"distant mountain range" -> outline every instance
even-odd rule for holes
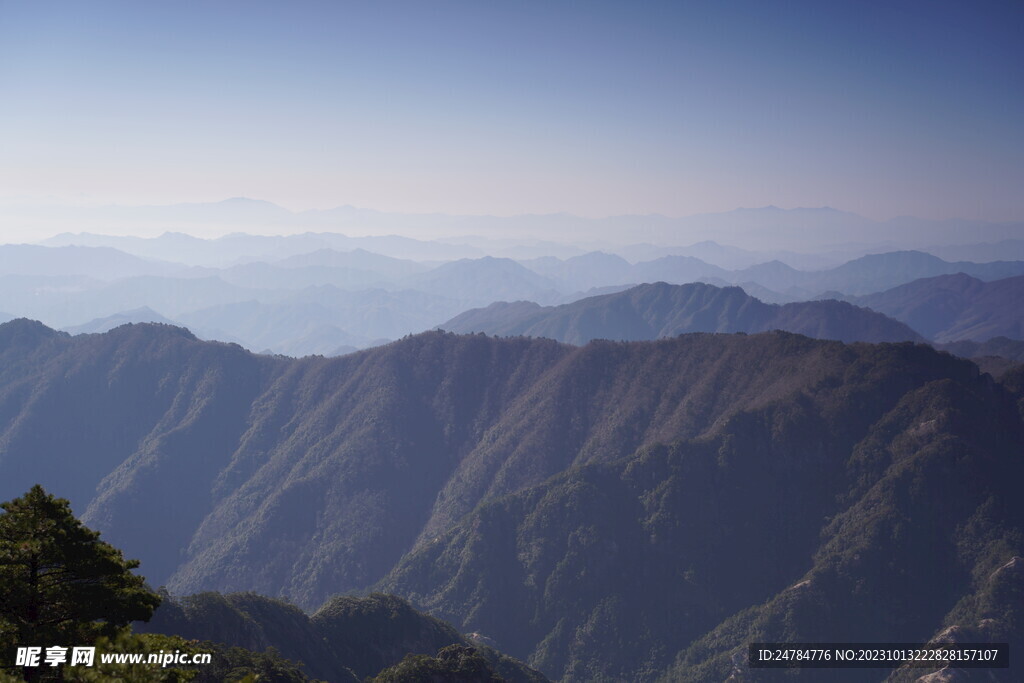
[[[620,257],[601,253],[592,253],[561,260],[551,258],[526,261],[525,265],[556,282],[564,290],[585,290],[592,287],[662,281],[677,285],[700,281],[716,284],[734,284],[746,287],[753,285],[780,299],[791,301],[817,298],[827,294],[860,295],[880,291],[918,279],[946,274],[965,273],[986,281],[1024,274],[1024,261],[998,261],[986,263],[948,262],[917,250],[866,255],[829,269],[805,271],[796,269],[779,261],[766,262],[739,270],[730,271],[689,256],[667,256],[650,261],[631,264]]]
[[[786,304],[782,306],[763,303],[737,287],[720,288],[704,284],[671,285],[660,283],[641,285],[622,292],[586,298],[570,304],[546,307],[524,302],[493,304],[487,308],[470,310],[442,324],[441,329],[462,333],[482,332],[493,335],[545,337],[579,345],[598,339],[630,341],[658,339],[693,332],[738,332],[753,333],[779,329],[819,338],[847,341],[925,341],[922,337],[904,324],[873,311],[836,301],[818,301]]]
[[[345,206],[332,209],[293,212],[268,202],[237,197],[213,203],[125,207],[5,207],[1,215],[9,221],[67,230],[69,226],[130,228],[134,233],[168,229],[187,231],[289,231],[353,232],[364,235],[407,235],[425,239],[463,235],[495,235],[525,239],[550,239],[553,234],[575,242],[609,241],[620,245],[625,234],[634,242],[647,242],[664,245],[684,245],[710,240],[727,245],[762,251],[789,250],[803,252],[848,247],[851,243],[885,245],[896,249],[1020,239],[1022,224],[961,220],[926,220],[907,216],[879,222],[828,207],[783,209],[772,206],[674,218],[658,215],[629,215],[590,219],[565,214],[523,215],[506,217],[432,214],[396,214]]]
[[[859,305],[881,312],[906,323],[926,336],[939,342],[970,340],[981,342],[1000,336],[1019,340],[1024,339],[1024,276],[1009,277],[989,282],[961,273],[917,280],[883,292],[849,299]]]
[[[329,286],[308,288],[264,301],[255,300],[232,302],[200,309],[179,316],[180,321],[206,338],[243,342],[250,348],[297,356],[315,354],[331,355],[341,344],[360,348],[388,341],[411,332],[428,328],[449,312],[462,308],[459,304],[443,298],[415,291],[388,292],[380,289],[352,292]]]
[[[982,263],[1001,260],[1024,260],[1024,241],[1019,234],[1016,239],[1006,239],[995,242],[968,244],[956,244],[926,247],[922,250],[949,261],[968,261]]]
[[[0,275],[16,275],[41,277],[79,275],[105,281],[148,275],[169,275],[184,270],[183,265],[152,259],[143,259],[107,246],[74,246],[52,247],[22,244],[0,244]]]
[[[920,344],[845,344],[781,332],[758,334],[691,334],[649,342],[595,342],[577,348],[549,340],[426,333],[335,359],[256,356],[237,346],[200,341],[181,328],[143,323],[74,338],[29,320],[0,324],[0,499],[11,499],[37,483],[70,500],[83,521],[140,562],[148,581],[176,592],[256,590],[313,609],[338,592],[377,588],[406,597],[464,632],[477,632],[551,677],[566,680],[725,680],[752,642],[922,642],[951,630],[965,639],[1024,647],[1024,540],[1024,501],[1017,490],[1024,473],[1024,367],[1010,370],[997,382],[969,362]],[[856,680],[878,680],[877,669]]]
[[[579,345],[598,338],[628,340],[654,339],[689,332],[752,332],[781,329],[819,338],[849,341],[921,341],[926,338],[965,357],[1001,356],[1012,362],[1024,360],[1011,340],[1024,338],[1024,312],[1016,304],[1024,294],[1024,277],[1007,278],[987,283],[963,274],[923,279],[866,297],[844,297],[848,304],[835,301],[798,302],[784,305],[765,304],[734,287],[721,288],[705,284],[611,287],[611,293],[588,297],[569,304],[545,307],[530,301],[500,302],[462,312],[438,327],[461,333],[484,331],[490,334],[544,336]],[[228,303],[182,314],[174,321],[147,307],[95,319],[85,324],[63,328],[73,334],[104,332],[124,323],[153,322],[187,325],[202,338],[240,343],[258,351],[288,355],[338,355],[385,342],[414,330],[431,328],[441,316],[459,309],[459,303],[415,291],[391,292],[380,290],[350,292],[332,287],[311,287],[261,302],[253,300]],[[463,288],[473,289],[473,278],[486,278],[486,260],[451,264],[447,278],[465,277]],[[512,261],[503,261],[509,265],[513,293],[516,286],[531,287],[542,296],[554,296],[542,288],[545,280],[515,279],[523,269]],[[951,341],[975,340],[974,345],[951,345]],[[501,279],[492,282],[491,294],[500,291]],[[1003,344],[981,344],[995,338],[1007,339]]]
[[[806,301],[836,299],[871,308],[909,325],[924,337],[941,342],[995,336],[1024,337],[1013,306],[999,306],[1013,296],[994,286],[957,293],[960,303],[947,301],[950,285],[918,285],[915,296],[879,294],[921,279],[960,273],[986,283],[1024,275],[1024,261],[947,261],[920,251],[893,251],[865,255],[825,269],[799,270],[777,259],[731,270],[702,260],[696,254],[740,262],[756,253],[705,241],[650,259],[630,262],[618,254],[592,251],[565,258],[547,256],[518,260],[479,254],[496,240],[468,239],[473,245],[393,236],[354,238],[332,232],[281,236],[233,234],[213,241],[169,233],[154,239],[63,234],[50,243],[74,242],[66,246],[0,245],[0,309],[14,316],[39,319],[54,327],[78,331],[108,329],[114,320],[138,321],[131,316],[143,308],[153,313],[149,320],[186,324],[200,337],[238,343],[253,351],[299,356],[340,354],[443,325],[463,330],[461,314],[499,302],[530,301],[543,306],[567,305],[589,297],[620,292],[642,283],[661,282],[678,285],[700,282],[722,288],[737,286],[766,304],[800,304],[777,311],[778,321],[768,321],[767,309],[738,326],[701,324],[676,329],[757,330],[775,327],[838,339],[918,339],[903,332],[881,331],[870,321],[857,331],[834,304],[810,304]],[[496,306],[484,329],[512,334],[520,320],[502,319],[513,310]],[[639,255],[660,253],[651,245],[634,244],[623,250]],[[633,339],[638,333],[612,330],[594,335]],[[585,339],[591,336],[566,336],[557,330],[535,331],[562,339]],[[942,302],[958,314],[924,313]],[[777,218],[791,214],[774,210],[752,214]],[[805,217],[833,215],[825,211],[796,213]],[[267,208],[240,202],[256,214]],[[417,261],[393,254],[417,254]],[[186,206],[185,214],[204,209]],[[624,321],[613,315],[607,325]],[[216,209],[230,215],[232,206]],[[114,248],[133,249],[135,256]],[[390,254],[367,251],[372,246]]]
[[[963,357],[972,358],[998,357],[1010,361],[1014,364],[1024,363],[1024,341],[1017,339],[1011,339],[1004,337],[994,337],[984,342],[979,342],[968,340],[957,341],[939,345],[942,349]]]
[[[454,258],[481,257],[485,255],[484,251],[475,247],[409,238],[396,235],[353,237],[334,232],[266,236],[238,233],[212,239],[197,238],[185,233],[165,232],[158,237],[146,238],[84,233],[62,233],[41,242],[46,246],[61,246],[76,245],[96,247],[108,247],[146,258],[159,258],[190,265],[221,268],[244,263],[262,261],[271,263],[328,249],[345,252],[362,249],[374,253],[401,259],[424,260],[449,260]]]
[[[508,298],[527,298],[534,301],[545,302],[561,299],[563,295],[555,283],[510,259],[484,257],[480,259],[464,259],[444,264],[432,270],[409,278],[400,283],[409,288],[427,292],[435,295],[452,297],[464,302],[473,301],[487,303]]]
[[[173,325],[180,324],[168,319],[146,306],[140,308],[93,320],[85,324],[66,328],[62,330],[72,335],[104,333],[125,324],[148,323],[153,323]]]

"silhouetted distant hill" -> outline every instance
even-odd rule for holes
[[[636,281],[633,266],[620,256],[599,252],[590,252],[563,260],[549,256],[522,261],[522,264],[531,270],[549,279],[565,290],[573,291],[584,290],[597,286],[603,286],[632,283]]]
[[[865,256],[823,273],[824,281],[815,284],[826,289],[834,289],[850,294],[874,292],[921,278],[946,274],[965,273],[982,280],[989,281],[1024,274],[1024,261],[999,261],[983,263],[974,263],[965,261],[947,262],[925,253],[914,251],[904,251]]]
[[[980,263],[1003,260],[1024,260],[1024,239],[1005,239],[997,242],[969,244],[958,244],[939,246],[933,246],[922,250],[947,260],[965,260]]]
[[[226,201],[163,206],[49,207],[35,213],[69,225],[129,227],[147,232],[169,228],[186,232],[202,232],[214,226],[222,231],[252,229],[334,231],[378,235],[510,235],[533,240],[550,240],[555,235],[567,241],[621,241],[623,234],[635,242],[678,245],[710,240],[760,251],[797,250],[827,250],[847,246],[853,240],[863,244],[891,244],[900,249],[918,248],[938,244],[960,244],[967,237],[977,243],[1019,238],[1021,223],[994,223],[966,220],[928,220],[905,216],[881,222],[829,207],[802,207],[786,209],[771,206],[681,217],[669,217],[655,214],[614,216],[590,219],[562,213],[507,216],[423,214],[396,214],[349,206],[320,210],[292,212],[268,202],[235,197]],[[360,247],[394,256],[406,256],[371,243],[372,237],[363,242],[322,244],[302,249]],[[60,235],[52,243],[65,244],[81,235]],[[305,235],[320,236],[328,233],[314,232]]]
[[[363,249],[356,249],[349,251],[341,251],[334,249],[320,249],[309,253],[291,256],[274,262],[276,266],[286,268],[325,267],[368,270],[390,279],[394,279],[426,271],[428,267],[415,261],[400,259],[373,253]]]
[[[648,261],[668,255],[690,256],[712,265],[727,269],[738,269],[748,267],[767,260],[764,252],[753,252],[733,246],[723,245],[711,240],[706,240],[684,247],[661,247],[649,244],[637,244],[616,248],[616,253],[633,262]],[[800,262],[811,261],[820,267],[820,259],[786,251],[785,258],[797,258]],[[778,252],[773,252],[767,257],[768,261],[778,256]]]
[[[96,333],[102,333],[124,324],[145,323],[176,324],[175,322],[166,318],[147,306],[132,310],[97,319],[81,325],[66,328],[63,330],[71,334]]]
[[[1024,261],[999,261],[986,263],[950,262],[920,251],[897,251],[863,256],[831,268],[820,270],[799,270],[778,260],[768,261],[737,270],[727,270],[690,256],[673,255],[631,265],[619,257],[597,252],[563,260],[548,257],[526,261],[525,265],[570,290],[583,290],[607,285],[663,281],[673,285],[695,282],[741,284],[752,283],[790,301],[818,298],[824,292],[834,292],[849,296],[873,293],[926,277],[963,272],[986,281],[1024,274]]]
[[[253,350],[271,349],[275,352],[296,355],[323,353],[342,345],[362,348],[375,343],[382,338],[392,339],[432,327],[461,308],[458,302],[447,298],[413,290],[390,291],[379,289],[349,291],[326,285],[307,288],[263,301],[252,300],[205,307],[179,316],[182,322],[199,330],[220,330],[224,336],[212,335],[223,340],[245,340],[247,347]]]
[[[561,296],[555,283],[510,259],[485,257],[478,259],[463,259],[442,265],[430,271],[409,277],[401,282],[402,286],[437,295],[446,296],[468,302],[489,303],[497,300],[526,299],[544,302],[556,300]]]
[[[675,284],[683,284],[708,278],[725,276],[730,272],[691,256],[675,255],[662,257],[651,261],[634,264],[632,276],[633,283],[665,281]]]
[[[64,276],[71,275],[81,275],[103,280],[108,280],[145,275],[164,275],[183,270],[184,266],[163,261],[147,260],[107,247],[70,246],[56,247],[22,244],[0,244],[0,275]]]
[[[591,252],[564,260],[549,257],[525,261],[524,265],[552,280],[565,291],[583,291],[599,287],[659,281],[680,284],[711,278],[727,278],[730,272],[691,256],[681,255],[666,255],[647,261],[631,264],[621,257],[600,252]]]
[[[949,262],[921,251],[898,251],[863,256],[830,269],[817,271],[799,271],[780,263],[758,265],[732,274],[729,279],[734,282],[752,281],[771,290],[785,293],[797,298],[810,298],[822,292],[833,291],[849,295],[865,295],[886,290],[918,279],[962,272],[986,281],[1024,274],[1024,261],[1000,261],[987,263]]]
[[[211,337],[227,341],[244,340],[249,350],[261,350],[289,355],[325,354],[341,345],[348,345],[360,348],[371,343],[372,337],[342,329],[341,323],[353,330],[361,330],[365,325],[354,316],[347,317],[331,307],[302,297],[277,303],[265,303],[250,301],[214,306],[183,315],[182,322],[198,330],[215,330]]]
[[[380,273],[363,268],[320,266],[282,267],[262,262],[252,262],[223,269],[209,271],[210,275],[216,276],[231,284],[247,288],[292,291],[312,286],[328,285],[351,290],[378,287],[389,282],[389,278]]]
[[[982,342],[998,336],[1024,340],[1024,309],[1020,306],[1024,298],[1024,276],[1010,277],[987,282],[963,273],[918,280],[880,293],[853,299],[855,303],[884,313],[906,323],[926,336],[939,342],[970,340]]]
[[[445,259],[478,257],[484,255],[481,250],[469,246],[445,244],[395,235],[352,237],[334,232],[308,233],[289,235],[258,235],[234,233],[213,239],[198,238],[181,232],[166,232],[158,237],[148,238],[82,233],[62,233],[42,242],[49,246],[72,246],[109,247],[146,258],[161,258],[195,266],[224,267],[258,261],[276,261],[325,249],[344,251],[360,249],[401,259]],[[198,221],[200,226],[207,221]]]
[[[656,283],[638,286],[622,292],[593,297],[560,306],[542,307],[522,302],[493,304],[487,308],[468,311],[442,324],[441,328],[457,332],[484,332],[489,334],[546,337],[573,344],[583,344],[593,339],[650,340],[691,332],[757,332],[780,329],[815,337],[855,341],[923,341],[922,337],[905,325],[878,313],[837,301],[821,301],[793,303],[780,306],[761,302],[736,287],[721,288],[701,283],[678,285]]]
[[[1024,341],[1002,337],[995,337],[983,342],[977,342],[969,340],[958,341],[940,345],[937,347],[959,356],[970,358],[989,356],[1001,357],[1017,363],[1024,363]]]
[[[216,277],[186,278],[155,276],[138,276],[106,282],[85,279],[81,276],[6,276],[0,280],[0,284],[9,285],[0,289],[0,304],[2,308],[24,316],[27,309],[33,314],[61,327],[68,327],[86,324],[97,318],[103,318],[146,307],[159,311],[168,318],[177,319],[181,313],[204,307],[256,298],[257,291],[231,285]]]

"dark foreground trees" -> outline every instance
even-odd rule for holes
[[[3,511],[0,515],[0,652],[5,659],[13,654],[15,646],[70,646],[91,644],[100,636],[114,637],[120,628],[135,620],[148,620],[160,602],[160,597],[146,587],[143,577],[131,573],[140,563],[125,559],[119,550],[99,539],[99,534],[82,525],[74,516],[67,500],[54,497],[37,484],[24,496],[0,505]]]
[[[400,663],[386,669],[373,679],[372,683],[497,683],[505,680],[496,673],[488,662],[472,647],[453,644],[440,650],[436,657],[419,654],[408,654]]]

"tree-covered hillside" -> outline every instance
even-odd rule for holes
[[[428,680],[476,681],[483,680],[540,683],[547,680],[538,672],[484,644],[459,635],[450,625],[415,610],[404,599],[378,593],[363,598],[335,596],[311,617],[293,605],[254,594],[204,593],[177,599],[147,587],[144,577],[131,571],[139,567],[74,517],[67,500],[53,496],[38,485],[21,497],[0,504],[0,681],[77,681],[127,680],[140,682],[193,681],[200,683],[264,680],[279,683],[321,680],[330,683],[358,683],[376,674],[386,681],[412,681],[420,670]],[[146,658],[158,654],[158,663],[109,660],[123,652]],[[190,655],[201,653],[207,661],[192,664]],[[84,657],[65,655],[91,647]]]
[[[651,340],[695,332],[733,332],[756,333],[778,329],[807,335],[815,338],[870,342],[925,341],[919,334],[904,324],[877,312],[835,300],[798,302],[781,305],[765,303],[736,287],[718,287],[700,282],[678,285],[658,282],[636,286],[623,291],[589,297],[569,304],[543,307],[525,302],[497,302],[485,308],[467,310],[439,327],[459,333],[485,332],[489,334],[546,337],[573,344],[584,344],[597,338],[627,341]]]
[[[1022,643],[1020,606],[991,599],[994,572],[1024,553],[1024,505],[1015,490],[1024,473],[1020,450],[1024,435],[1012,396],[986,376],[976,377],[967,365],[910,347],[847,347],[845,382],[835,375],[723,419],[718,428],[699,438],[643,448],[617,462],[575,468],[543,484],[481,506],[459,524],[407,557],[380,586],[413,597],[417,603],[465,628],[486,632],[551,676],[579,680],[724,680],[732,673],[733,659],[751,642],[923,642],[952,624],[972,629],[979,640]],[[1019,573],[1006,571],[1004,594],[1017,595],[1022,587]],[[861,672],[861,679],[878,680],[878,672]],[[772,678],[767,670],[752,678]]]
[[[292,604],[251,593],[225,594],[206,592],[179,598],[167,596],[151,621],[134,625],[137,632],[171,634],[203,642],[210,642],[254,652],[263,652],[269,648],[291,661],[301,663],[302,669],[313,678],[331,683],[358,683],[399,665],[407,655],[433,655],[450,646],[469,648],[484,661],[486,669],[512,683],[541,683],[547,679],[538,672],[480,642],[474,641],[460,634],[448,624],[413,609],[408,602],[392,595],[374,594],[362,598],[334,596],[310,616]]]
[[[690,334],[648,342],[596,342],[577,348],[548,340],[430,332],[338,359],[257,357],[234,345],[201,342],[184,330],[160,325],[129,325],[101,335],[70,337],[19,319],[0,326],[0,497],[14,497],[38,482],[68,498],[87,523],[144,565],[149,580],[182,595],[203,590],[256,591],[313,610],[334,594],[376,587],[405,597],[465,632],[475,631],[554,678],[632,680],[727,675],[732,656],[750,639],[821,636],[915,642],[955,625],[967,630],[983,623],[1017,643],[1019,622],[998,596],[1012,594],[1024,519],[1012,487],[1021,480],[1021,373],[1010,369],[998,383],[969,362],[918,344],[844,344],[789,334]],[[475,662],[451,650],[447,660],[471,670]],[[406,666],[427,671],[438,663],[417,659]]]

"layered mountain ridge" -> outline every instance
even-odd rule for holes
[[[847,344],[780,332],[747,335],[702,333],[642,342],[594,342],[579,348],[548,340],[428,332],[338,359],[255,356],[236,345],[200,341],[180,327],[130,324],[107,333],[72,337],[24,319],[0,325],[0,498],[13,498],[36,482],[69,499],[84,521],[141,563],[144,575],[176,592],[254,590],[312,608],[333,594],[376,586],[407,597],[466,632],[476,630],[553,678],[569,680],[726,677],[734,654],[754,638],[922,641],[955,623],[1020,642],[1018,609],[985,596],[1017,587],[1011,571],[997,590],[986,581],[1024,549],[1024,514],[1017,494],[1023,437],[1019,371],[996,382],[971,363],[917,344]]]
[[[930,339],[940,342],[967,340],[982,342],[1000,336],[1019,340],[1024,338],[1024,322],[1018,305],[1024,295],[1024,276],[1009,277],[989,282],[962,273],[918,280],[872,295],[850,298],[852,302],[903,321]]]
[[[942,342],[1024,334],[1014,306],[993,313],[993,307],[1014,294],[1004,280],[1024,277],[1024,261],[948,261],[926,252],[909,250],[874,253],[864,244],[816,254],[748,251],[708,242],[679,247],[603,245],[614,254],[543,240],[524,242],[471,236],[431,242],[396,236],[353,238],[337,233],[266,236],[234,234],[210,241],[176,233],[154,238],[65,235],[41,245],[0,245],[0,309],[10,314],[0,318],[28,317],[71,332],[103,331],[116,322],[165,322],[187,326],[201,338],[238,343],[253,351],[299,357],[312,354],[339,355],[436,327],[462,313],[500,301],[532,301],[544,305],[570,304],[591,296],[620,292],[642,283],[705,284],[727,289],[738,286],[767,304],[795,304],[794,308],[775,313],[783,319],[774,327],[845,340],[896,340],[878,320],[851,320],[858,313],[816,300],[834,299],[868,307],[901,320],[926,338]],[[942,277],[960,273],[986,285],[956,290],[943,284]],[[774,220],[783,214],[815,220],[832,212],[782,212],[770,208],[763,216]],[[1020,255],[1013,242],[1000,242],[996,257]],[[817,315],[832,318],[819,332],[810,319]],[[910,297],[884,290],[906,286],[918,293]],[[962,315],[950,317],[945,308],[956,307]],[[721,321],[710,329],[727,330]],[[216,209],[231,209],[232,201]]]
[[[526,302],[499,302],[482,309],[472,309],[442,324],[440,328],[460,333],[483,332],[489,334],[546,337],[573,344],[584,344],[594,339],[609,339],[627,341],[651,340],[692,332],[735,332],[754,333],[779,329],[819,338],[846,341],[924,341],[923,337],[904,324],[877,312],[838,301],[810,301],[781,305],[764,303],[737,287],[719,287],[702,283],[679,285],[658,282],[636,286],[625,291],[590,297],[568,304],[544,307]]]

